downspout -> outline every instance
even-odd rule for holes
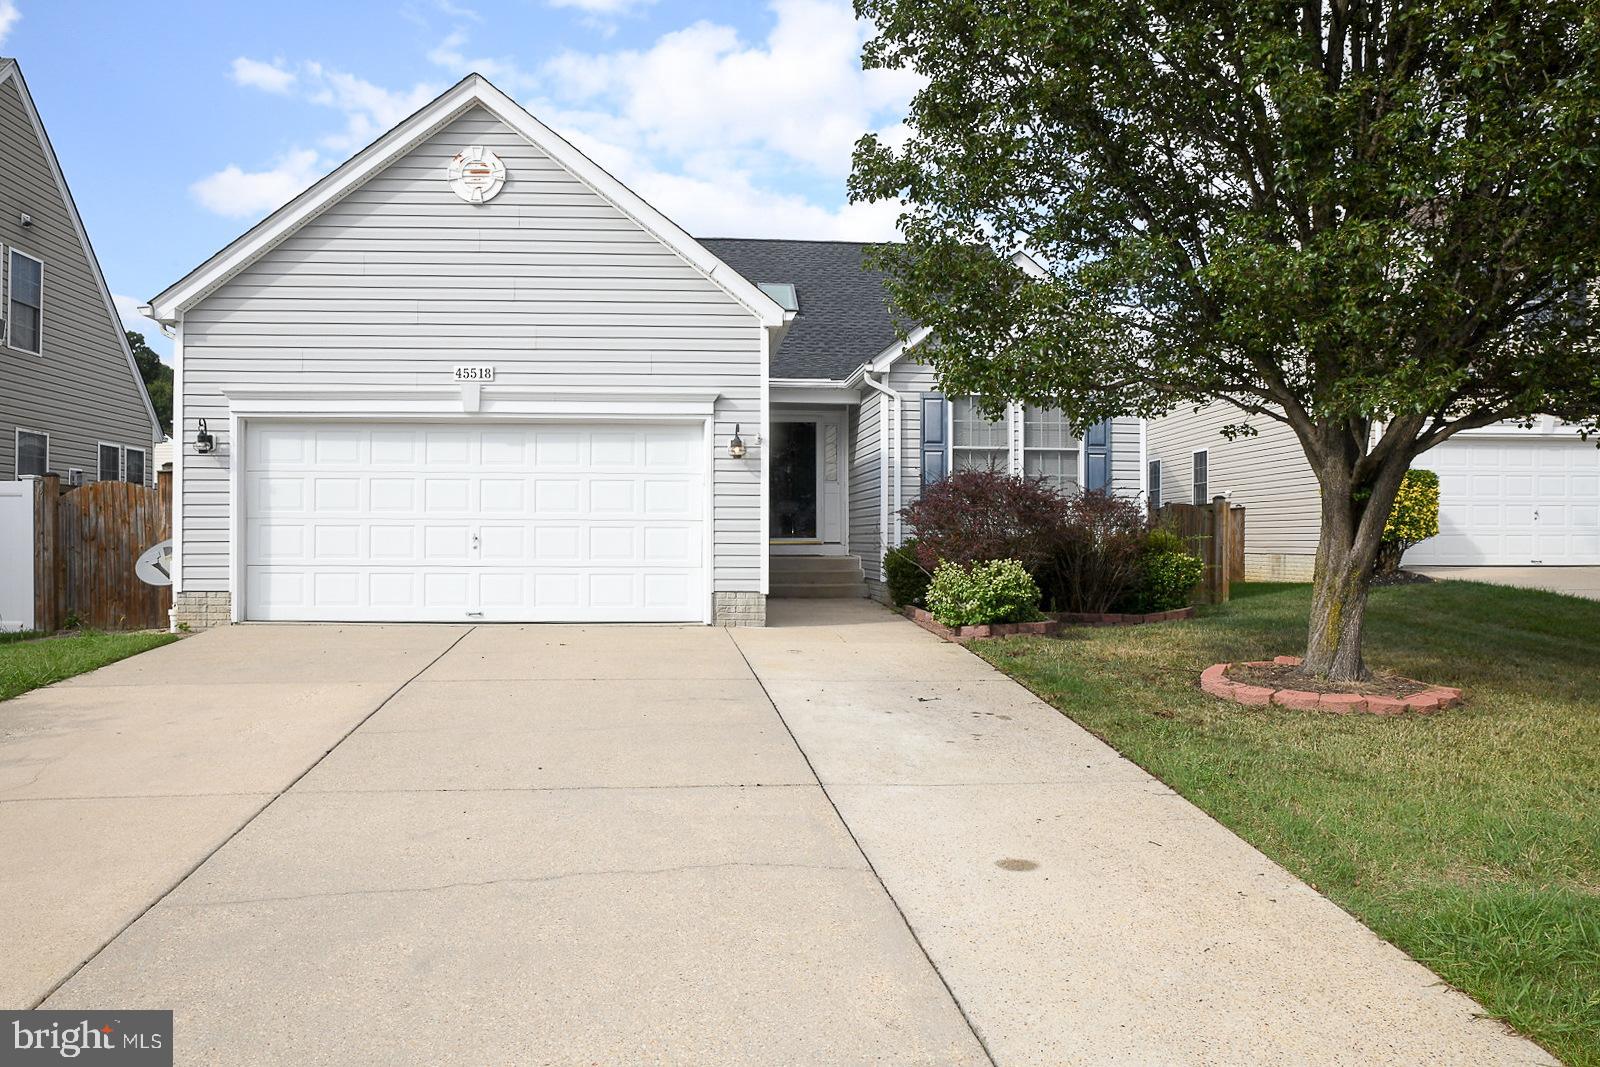
[[[900,513],[903,499],[903,472],[899,454],[903,447],[900,430],[901,426],[902,399],[900,394],[875,378],[863,367],[862,376],[863,382],[889,399],[891,416],[889,422],[890,448],[884,462],[892,462],[893,483],[894,545],[902,543],[902,518]],[[884,539],[888,539],[888,528],[886,520],[883,529]],[[889,545],[885,544],[883,551],[887,552]]]

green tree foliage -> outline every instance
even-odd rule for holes
[[[126,337],[143,382],[164,432],[170,435],[172,431],[173,394],[174,370],[162,361],[157,353],[150,348],[143,334],[132,330],[126,330]]]
[[[929,352],[946,393],[980,395],[993,413],[1008,399],[1060,406],[1080,426],[1117,414],[1155,415],[1222,400],[1239,410],[1234,436],[1274,420],[1292,427],[1321,485],[1323,520],[1305,670],[1328,677],[1364,678],[1361,637],[1368,584],[1390,507],[1413,458],[1462,430],[1548,412],[1592,427],[1600,405],[1595,306],[1585,287],[1600,274],[1600,21],[1592,0],[1314,0],[1299,5],[1088,0],[856,0],[857,12],[879,27],[863,56],[868,67],[911,70],[926,82],[912,102],[903,145],[869,134],[858,145],[850,189],[855,200],[904,199],[903,244],[882,254],[898,309],[933,332]],[[1043,268],[1042,276],[1010,262],[1023,249]]]

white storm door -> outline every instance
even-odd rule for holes
[[[245,510],[245,618],[262,620],[391,621],[702,621],[706,614],[704,430],[700,424],[532,424],[512,425],[297,423],[262,421],[248,424],[242,488]]]

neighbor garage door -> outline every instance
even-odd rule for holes
[[[1426,453],[1417,463],[1440,475],[1440,534],[1406,553],[1405,563],[1424,565],[1600,565],[1600,449],[1576,439],[1522,441],[1458,438]]]
[[[266,421],[249,424],[243,461],[245,617],[266,620],[702,621],[707,613],[705,450],[701,425],[540,424],[492,426],[319,423],[292,424]]]

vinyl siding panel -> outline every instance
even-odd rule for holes
[[[758,459],[732,460],[725,451],[736,425],[761,426],[762,329],[755,315],[497,118],[475,107],[350,193],[184,313],[183,394],[186,419],[206,417],[221,433],[216,454],[184,456],[182,589],[195,592],[228,590],[229,469],[226,388],[263,384],[398,385],[449,383],[452,367],[465,362],[494,363],[497,386],[604,387],[635,391],[674,387],[717,392],[713,486],[713,589],[759,592],[763,537]],[[500,194],[486,205],[470,206],[455,196],[444,177],[447,161],[466,145],[489,146],[505,160],[509,176]]]
[[[883,474],[882,424],[887,398],[868,389],[861,405],[852,411],[848,431],[852,445],[848,474],[850,551],[859,557],[867,578],[881,581],[882,560]]]
[[[0,260],[0,301],[8,287],[11,247],[44,262],[42,355],[0,348],[0,479],[16,476],[15,433],[18,426],[50,435],[49,469],[64,476],[70,467],[82,468],[90,481],[97,477],[99,441],[151,450],[158,437],[146,408],[142,390],[120,342],[121,324],[108,311],[94,269],[84,252],[67,204],[55,180],[45,145],[39,140],[15,80],[0,82],[0,244],[7,252]],[[154,465],[147,453],[147,478],[154,479]],[[30,227],[19,224],[22,212],[33,217]]]
[[[1278,421],[1257,417],[1249,420],[1259,435],[1230,442],[1221,433],[1222,427],[1244,420],[1237,407],[1218,401],[1196,410],[1184,410],[1150,421],[1148,432],[1149,458],[1162,460],[1162,500],[1171,503],[1192,503],[1192,453],[1197,450],[1208,450],[1208,487],[1211,495],[1229,494],[1231,502],[1245,507],[1247,574],[1251,577],[1308,578],[1315,558],[1320,522],[1320,490],[1294,432]]]

